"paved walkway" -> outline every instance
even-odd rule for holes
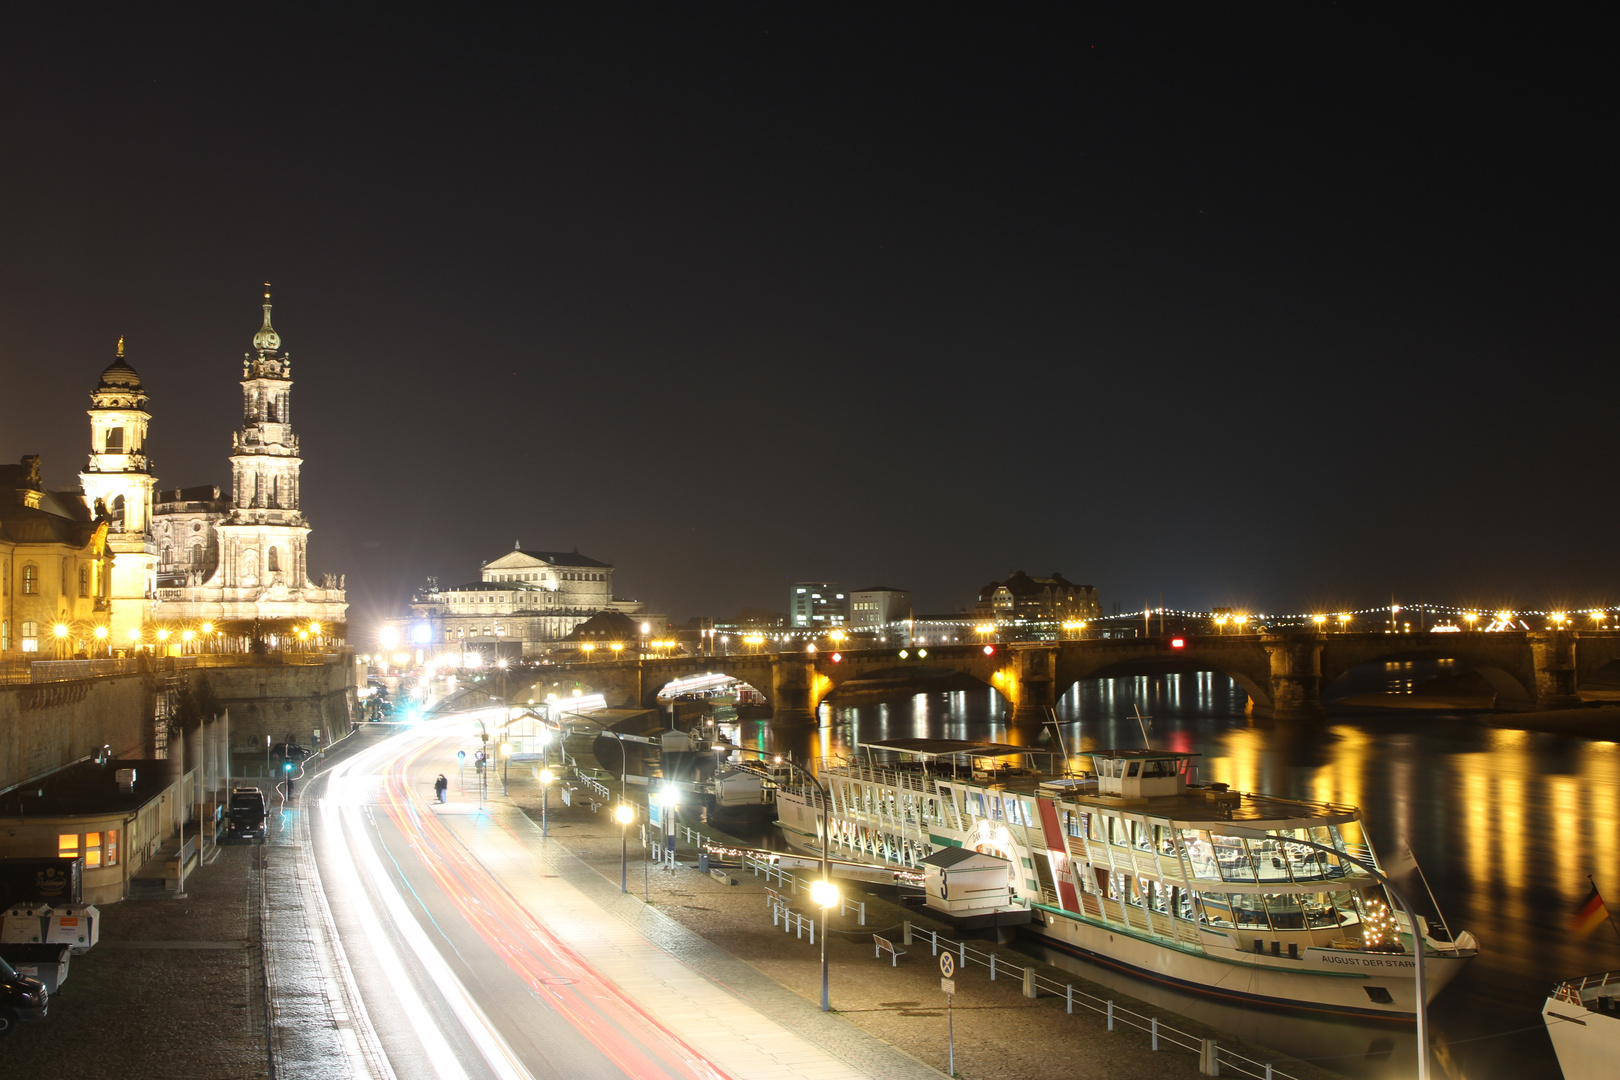
[[[732,1076],[749,1080],[836,1080],[878,1076],[898,1080],[939,1080],[942,1073],[832,1014],[828,1014],[631,895],[624,894],[557,842],[543,840],[540,828],[511,802],[495,797],[482,815],[466,805],[433,809],[478,860],[538,921],[565,939],[590,964],[681,1037]]]

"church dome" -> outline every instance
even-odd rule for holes
[[[140,390],[142,381],[134,368],[127,363],[123,357],[123,342],[120,338],[118,355],[114,362],[105,369],[101,375],[98,389],[121,389]]]

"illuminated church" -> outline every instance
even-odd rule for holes
[[[335,632],[344,621],[347,607],[342,579],[330,574],[312,582],[305,558],[310,527],[300,508],[300,450],[291,422],[291,362],[271,321],[271,297],[266,285],[262,324],[242,362],[242,426],[233,434],[232,481],[228,496],[215,487],[160,489],[144,450],[150,416],[138,373],[125,359],[121,340],[118,358],[103,373],[90,408],[92,452],[81,482],[86,504],[110,518],[109,546],[114,553],[112,612],[114,642],[143,624],[319,622]]]

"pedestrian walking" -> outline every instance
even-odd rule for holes
[[[434,783],[434,788],[438,801],[442,804],[446,802],[447,789],[448,785],[447,779],[444,774],[439,774]]]

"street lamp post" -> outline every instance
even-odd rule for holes
[[[1227,826],[1223,829],[1227,834],[1248,839],[1273,840],[1314,849],[1333,855],[1360,868],[1385,887],[1393,900],[1407,913],[1412,931],[1415,967],[1416,1022],[1418,1050],[1418,1080],[1429,1080],[1429,1066],[1423,936],[1418,924],[1417,912],[1386,876],[1373,866],[1336,848],[1313,841],[1286,837],[1275,837],[1261,830],[1248,829],[1236,826]]]
[[[828,836],[830,825],[828,814],[829,799],[827,790],[818,778],[791,760],[776,754],[773,759],[775,764],[781,764],[804,775],[816,789],[821,809],[820,835],[821,845],[821,880],[812,884],[812,900],[822,906],[822,921],[821,932],[823,937],[821,961],[822,987],[821,1011],[830,1011],[828,988],[828,962],[826,944],[828,909],[838,904],[838,889],[831,881]],[[742,747],[734,747],[738,751],[758,754],[763,758],[765,752]]]
[[[503,797],[508,794],[509,763],[512,750],[511,742],[502,742],[499,747],[503,762]]]
[[[549,768],[542,768],[539,777],[542,788],[542,821],[543,839],[548,837],[548,819],[549,785],[553,778],[553,774]]]
[[[615,812],[615,820],[621,825],[621,893],[627,892],[627,826],[633,819],[635,815],[633,808],[625,802],[621,801]]]

